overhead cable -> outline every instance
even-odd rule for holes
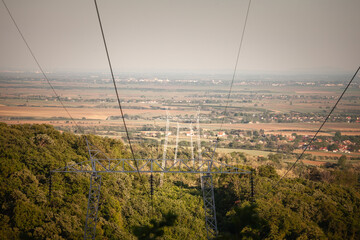
[[[228,94],[224,111],[224,115],[220,128],[221,130],[225,120],[230,98],[232,91],[233,86],[239,60],[241,51],[242,49],[243,41],[246,29],[248,18],[249,13],[251,4],[251,0],[249,0],[248,6],[245,19],[244,25],[240,41],[238,50],[235,64],[231,82]]]
[[[52,90],[57,99],[60,103],[63,108],[64,109],[71,120],[75,125],[79,131],[80,133],[84,134],[84,130],[79,126],[70,113],[59,96],[55,89],[49,80],[48,76],[45,73],[43,69],[35,55],[27,41],[19,27],[11,13],[4,0],[2,0],[3,4],[5,7],[17,30],[26,46],[35,62],[46,81]]]
[[[106,53],[107,58],[110,71],[116,95],[119,108],[122,117],[123,123],[125,129],[126,135],[129,145],[133,160],[135,164],[140,180],[142,180],[139,170],[137,161],[136,160],[134,152],[126,123],[124,116],[120,99],[114,75],[112,66],[108,49],[104,32],[98,7],[97,2],[97,0],[94,0],[94,2],[96,9],[99,24],[102,36],[104,46]]]
[[[230,86],[224,110],[223,116],[220,127],[220,131],[222,131],[226,116],[228,108],[230,96],[231,96],[233,86],[235,78],[236,73],[241,51],[242,49],[243,41],[246,29],[247,23],[251,5],[251,0],[249,0],[249,1],[245,18],[244,26],[242,32],[241,36],[237,53],[237,55],[233,72]],[[215,153],[219,140],[218,136],[217,138],[213,145],[213,153],[211,158],[212,160],[215,155]]]
[[[313,137],[305,147],[302,152],[297,159],[285,173],[270,189],[264,196],[271,192],[271,191],[275,189],[275,188],[284,178],[295,166],[298,161],[302,158],[304,154],[314,141],[321,130],[333,112],[351,84],[357,75],[360,69],[360,66],[359,66],[352,78],[350,80],[340,96],[331,110],[327,116],[324,120],[319,128]]]

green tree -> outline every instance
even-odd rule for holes
[[[264,177],[278,179],[279,177],[279,176],[276,171],[274,167],[269,165],[263,165],[258,168],[258,172],[259,176]]]
[[[338,149],[338,145],[336,144],[332,144],[328,146],[328,150],[330,151],[337,150]]]
[[[337,141],[341,141],[342,137],[341,132],[340,131],[336,131],[334,136],[334,140]]]
[[[337,162],[340,168],[345,168],[347,161],[347,157],[344,155],[342,155],[342,156],[338,158],[338,162]]]
[[[135,235],[140,240],[155,240],[164,235],[164,228],[167,227],[173,226],[178,216],[175,214],[171,212],[169,212],[162,217],[164,218],[160,221],[157,221],[154,219],[151,220],[150,223],[152,225],[135,227],[133,231]]]

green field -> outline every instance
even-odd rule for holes
[[[221,148],[217,148],[217,151],[223,153],[240,152],[242,152],[248,155],[253,156],[262,156],[266,157],[273,152],[265,151],[256,150],[238,149]]]

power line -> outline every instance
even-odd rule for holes
[[[360,69],[360,66],[359,66],[355,73],[340,96],[331,110],[319,128],[313,137],[303,150],[299,157],[297,159],[286,172],[270,189],[264,196],[271,192],[282,180],[295,166],[296,164],[302,157],[307,150],[308,148],[313,142],[316,138],[318,134],[329,118],[337,106],[340,101],[347,90],[358,73]]]
[[[39,69],[42,74],[46,80],[46,81],[50,87],[63,108],[70,118],[75,125],[81,134],[82,133],[86,140],[87,141],[89,140],[88,139],[84,132],[84,130],[79,126],[70,113],[59,96],[55,89],[49,80],[42,67],[40,64],[31,48],[19,27],[11,13],[4,0],[2,0],[2,2],[6,9],[11,19],[22,39],[31,55]],[[49,170],[49,201],[51,201],[52,183],[52,175],[50,169]]]
[[[111,74],[112,79],[116,95],[119,108],[122,117],[123,123],[125,129],[126,135],[129,145],[130,150],[136,167],[140,180],[142,180],[139,170],[137,162],[135,156],[128,130],[124,116],[118,91],[114,75],[112,66],[108,49],[104,33],[100,15],[97,3],[97,0],[94,0],[94,2],[96,9],[97,14],[101,32],[104,45],[108,62],[109,67]],[[144,185],[143,185],[146,192],[148,192],[147,191]]]
[[[26,46],[35,62],[39,69],[42,74],[58,100],[68,115],[79,131],[80,132],[83,134],[84,134],[84,130],[79,126],[70,113],[66,107],[63,102],[60,98],[55,89],[49,80],[42,67],[36,57],[27,41],[22,33],[22,32],[19,27],[12,15],[4,0],[2,0],[3,4],[5,7],[17,30]],[[85,137],[86,139],[86,135],[84,135]]]
[[[249,0],[248,6],[245,19],[244,25],[240,41],[235,64],[231,82],[229,92],[228,94],[224,112],[224,116],[221,124],[220,129],[222,129],[226,116],[227,111],[229,103],[229,100],[231,95],[235,77],[239,60],[240,55],[242,47],[244,37],[248,19],[249,12],[251,4],[251,0]]]
[[[224,110],[224,114],[220,127],[220,131],[222,131],[224,122],[226,117],[229,101],[231,95],[234,82],[238,64],[242,47],[244,37],[248,19],[248,17],[251,5],[251,0],[249,0],[248,6],[245,18],[244,26],[242,32],[238,50],[236,59],[233,73],[229,90],[228,95],[226,100],[226,104]],[[218,136],[217,138],[213,145],[214,146],[213,153],[211,158],[213,159],[219,140]]]

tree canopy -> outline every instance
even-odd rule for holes
[[[279,171],[276,167],[281,160],[281,156],[273,155],[266,159],[274,165],[265,164],[255,167],[255,202],[250,201],[249,177],[236,175],[214,175],[214,186],[219,232],[218,239],[360,239],[360,196],[358,179],[359,173],[352,168],[341,168],[330,170],[317,168],[305,169],[301,176],[284,179],[278,186],[276,190],[266,194],[274,182],[279,179]],[[49,170],[63,167],[67,163],[76,163],[88,159],[84,137],[65,132],[59,132],[49,125],[7,125],[0,122],[0,239],[82,239],[86,212],[89,183],[89,176],[85,174],[52,174],[52,200],[48,198],[49,191],[48,178]],[[147,175],[142,174],[143,182],[134,174],[103,174],[97,231],[97,239],[206,239],[202,195],[198,176],[186,174],[182,175],[166,175],[164,185],[156,188],[153,203],[143,189],[143,183],[148,188]],[[121,141],[109,138],[87,135],[88,140],[110,156],[116,158],[130,158],[129,148]],[[161,156],[161,149],[144,144],[135,146],[137,155]],[[227,162],[245,162],[246,158],[243,154],[232,153],[217,156]],[[186,148],[181,148],[183,156],[190,155]],[[159,181],[159,176],[155,175],[156,187]],[[250,165],[241,167],[250,169]]]

